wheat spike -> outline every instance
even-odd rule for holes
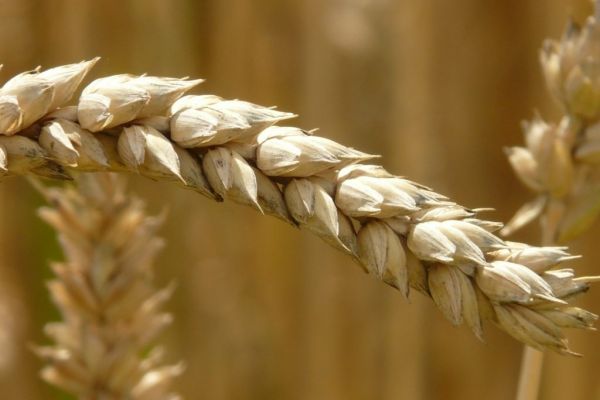
[[[176,400],[180,397],[171,392],[171,381],[182,372],[183,365],[163,365],[161,347],[151,348],[156,338],[172,320],[172,316],[162,311],[162,306],[171,295],[172,286],[157,291],[152,282],[152,261],[164,242],[154,235],[163,218],[146,216],[142,203],[125,195],[123,182],[116,175],[105,174],[85,174],[77,178],[78,188],[54,189],[39,187],[51,206],[39,209],[40,216],[57,230],[67,261],[51,265],[56,277],[47,284],[53,300],[59,308],[63,321],[46,324],[45,332],[54,342],[53,346],[37,347],[36,351],[47,363],[41,373],[44,380],[82,399],[135,399],[139,400],[164,399]]]
[[[170,181],[196,191],[213,200],[229,200],[246,205],[312,232],[355,259],[365,270],[408,295],[410,286],[431,297],[453,323],[465,322],[481,338],[482,319],[490,319],[514,337],[539,348],[571,353],[561,328],[571,320],[571,327],[581,327],[566,300],[589,287],[566,272],[559,284],[545,275],[545,271],[572,259],[567,252],[557,254],[552,250],[503,241],[493,233],[502,225],[478,218],[478,211],[465,208],[427,187],[390,173],[380,166],[362,163],[375,157],[297,128],[276,126],[278,122],[292,118],[293,114],[236,100],[225,100],[213,95],[184,95],[197,81],[122,75],[95,80],[84,89],[77,106],[65,106],[53,111],[53,94],[62,83],[34,73],[19,79],[30,79],[24,87],[25,94],[12,90],[4,97],[5,88],[0,90],[0,112],[0,126],[12,127],[0,131],[0,147],[5,152],[4,175],[34,175],[65,179],[73,171],[111,171],[136,173],[153,179]],[[540,321],[557,328],[549,330],[552,341],[538,334]],[[38,108],[48,113],[34,121],[29,116],[16,125],[15,116],[38,115]],[[74,64],[87,71],[89,63]],[[75,66],[60,67],[72,71]]]

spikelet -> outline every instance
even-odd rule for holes
[[[134,170],[143,169],[147,176],[154,177],[158,179],[179,180],[185,184],[185,180],[181,175],[180,162],[175,149],[175,145],[157,130],[148,126],[132,125],[133,126],[123,128],[118,140],[118,151],[121,158],[128,167]]]
[[[292,217],[301,227],[311,231],[324,239],[334,246],[351,253],[352,255],[356,255],[356,236],[351,224],[343,214],[339,213],[332,198],[325,189],[313,180],[305,179],[293,179],[286,187],[284,193],[285,201]]]
[[[203,159],[203,167],[209,183],[221,197],[230,199],[239,203],[251,206],[262,212],[262,209],[258,201],[258,185],[256,175],[253,169],[243,158],[233,151],[223,148],[217,148],[206,153]]]
[[[83,129],[77,124],[65,119],[57,119],[46,124],[42,127],[38,141],[50,158],[65,166],[76,167],[80,170],[85,171],[98,171],[109,167],[109,162],[104,149],[100,141],[92,134],[88,131]]]
[[[519,305],[501,306],[494,306],[499,325],[505,329],[508,333],[517,339],[535,348],[542,350],[549,348],[563,354],[579,355],[568,349],[567,339],[564,336],[561,331],[550,319],[535,311]]]
[[[82,80],[98,59],[89,60],[76,64],[62,66],[39,72],[39,69],[18,75],[7,82],[0,90],[0,134],[12,135],[26,128],[50,112],[66,104],[71,98]]]
[[[185,96],[173,104],[171,108],[173,114],[170,125],[172,139],[183,147],[206,147],[225,144],[234,141],[243,141],[253,137],[266,128],[280,121],[295,117],[294,114],[282,112],[239,100],[223,100],[215,96]]]
[[[595,330],[593,325],[598,318],[598,316],[592,313],[577,307],[564,307],[560,309],[541,310],[540,313],[551,321],[557,326],[563,328],[574,328]]]
[[[384,222],[378,221],[372,221],[365,225],[360,231],[358,237],[358,242],[359,254],[363,264],[367,267],[368,271],[390,285],[400,290],[405,297],[408,297],[409,285],[406,253],[404,246],[399,238]]]
[[[257,152],[257,167],[270,176],[299,177],[306,177],[315,175],[361,161],[367,160],[376,157],[359,151],[346,147],[328,139],[311,135],[297,128],[285,127],[272,127],[266,129],[258,135],[257,140],[258,145]]]
[[[425,187],[402,178],[392,176],[384,170],[375,166],[356,166],[352,165],[340,170],[338,174],[338,184],[335,196],[336,203],[347,215],[358,218],[363,217],[388,218],[400,215],[405,215],[415,213],[428,206],[450,206],[454,203],[447,202],[445,197],[436,193]]]
[[[78,103],[78,120],[83,128],[95,132],[114,127],[138,119],[159,115],[167,114],[173,101],[201,82],[201,80],[190,80],[171,78],[164,78],[148,76],[136,76],[124,74],[99,79],[89,84],[83,91]]]
[[[508,247],[494,251],[488,255],[497,260],[508,261],[526,266],[535,272],[541,273],[564,262],[580,258],[580,256],[573,256],[568,253],[565,248],[557,247],[546,247],[520,246],[517,243],[517,247]]]

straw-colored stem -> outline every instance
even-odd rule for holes
[[[543,364],[544,353],[528,346],[526,346],[523,352],[516,400],[533,400],[538,398]]]
[[[534,400],[538,399],[541,382],[544,358],[544,353],[529,346],[524,346],[519,377],[516,400]],[[544,246],[553,246],[558,224],[562,217],[564,209],[558,201],[552,200],[555,206],[547,208],[545,214],[541,220],[542,230],[541,235]]]

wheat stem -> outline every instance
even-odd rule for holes
[[[541,382],[543,370],[544,356],[543,352],[529,346],[525,345],[523,349],[518,382],[516,400],[537,400],[539,396],[539,391],[541,387]],[[552,230],[548,229],[542,231],[543,241],[544,245],[550,246],[554,245],[551,240],[557,234]],[[546,214],[546,220],[550,217]],[[556,224],[552,226],[558,226]]]
[[[544,353],[540,351],[527,346],[523,350],[522,360],[519,378],[516,400],[533,400],[537,399],[540,386],[542,372]]]

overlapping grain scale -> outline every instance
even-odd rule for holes
[[[559,326],[554,323],[551,319],[536,311],[521,305],[512,304],[510,305],[494,305],[494,309],[496,313],[498,325],[517,339],[530,346],[540,350],[551,349],[563,354],[579,355],[569,350],[567,340]]]
[[[477,270],[475,275],[477,284],[481,289],[491,300],[502,303],[514,302],[524,304],[530,304],[537,300],[544,300],[561,304],[563,301],[555,297],[553,289],[542,277],[523,265],[505,261],[492,261],[491,263]]]
[[[48,285],[53,300],[61,313],[62,321],[47,324],[44,331],[54,344],[35,349],[46,363],[41,373],[43,379],[81,399],[125,399],[146,400],[179,398],[171,390],[171,383],[183,370],[182,364],[164,365],[162,348],[153,347],[157,337],[172,321],[172,316],[162,310],[173,288],[155,289],[152,280],[152,263],[163,242],[154,235],[162,219],[146,216],[141,203],[124,194],[122,182],[109,175],[87,175],[79,179],[78,192],[74,188],[58,189],[44,189],[43,192],[52,206],[40,210],[41,217],[56,229],[67,261],[52,265],[55,277]]]
[[[373,274],[388,284],[400,290],[406,298],[408,297],[409,285],[409,281],[406,251],[401,240],[389,226],[384,222],[375,220],[369,222],[360,229],[358,236],[359,255],[362,262],[367,268],[369,272]]]
[[[47,153],[49,158],[54,160],[62,165],[70,167],[76,167],[80,170],[87,171],[96,171],[109,168],[109,161],[101,142],[90,132],[80,127],[77,123],[64,119],[58,119],[50,121],[43,126],[38,139],[39,143]]]
[[[563,268],[561,269],[557,269],[544,272],[541,276],[552,289],[556,296],[567,299],[573,296],[581,293],[587,291],[589,287],[588,282],[588,278],[585,277],[576,279],[574,270],[569,268]]]
[[[93,134],[76,123],[66,119],[47,119],[42,126],[38,139],[40,145],[45,152],[45,158],[66,168],[81,171],[125,171],[136,172],[154,179],[173,180],[210,198],[217,199],[215,194],[204,176],[198,157],[174,144],[154,128],[135,125],[123,128],[119,136],[99,133]],[[31,169],[30,165],[25,167]]]
[[[317,178],[306,178],[304,179],[293,179],[285,186],[284,193],[286,205],[294,221],[300,226],[316,234],[332,245],[348,253],[354,257],[358,256],[357,239],[354,227],[351,220],[337,209],[329,191],[327,181]]]
[[[42,147],[35,140],[19,135],[11,136],[0,136],[0,144],[2,151],[5,155],[3,164],[5,165],[4,170],[9,174],[20,175],[24,175],[31,171],[43,166],[47,162],[46,158],[46,154]]]
[[[263,213],[277,217],[289,223],[293,223],[285,204],[281,190],[277,184],[268,178],[258,169],[252,166],[235,151],[224,147],[218,147],[209,151],[203,156],[202,167],[210,185],[217,194],[223,198],[252,207]]]
[[[549,319],[557,326],[564,328],[574,328],[596,330],[594,327],[594,323],[598,318],[598,316],[586,310],[576,307],[564,307],[561,309],[548,309],[539,311],[542,315]]]
[[[66,65],[53,68],[40,72],[39,68],[35,70],[17,75],[4,84],[0,91],[0,135],[12,135],[27,128],[36,121],[55,109],[64,105],[70,100],[82,80],[98,59],[94,59],[76,64]]]
[[[286,177],[308,177],[320,174],[376,157],[342,145],[325,138],[312,135],[306,131],[292,127],[281,127],[275,126],[266,129],[259,134],[256,139],[258,146],[256,152],[256,166],[269,176]]]
[[[171,138],[183,147],[206,147],[225,144],[234,141],[247,141],[268,127],[280,121],[295,117],[294,114],[278,111],[271,107],[264,107],[240,100],[224,100],[216,96],[208,95],[201,96],[184,96],[173,104],[171,108],[172,117],[170,121]]]
[[[117,143],[117,149],[118,155],[125,165],[133,171],[137,171],[143,175],[158,180],[169,180],[176,181],[211,198],[215,198],[214,192],[205,177],[196,155],[192,155],[171,141],[159,131],[151,127],[143,125],[133,125],[123,128],[120,132]]]
[[[434,301],[446,318],[447,318],[455,325],[460,325],[464,320],[473,331],[479,339],[483,338],[482,322],[478,308],[478,302],[475,290],[470,278],[458,269],[448,265],[437,263],[429,267],[428,278],[429,290]]]
[[[353,165],[342,169],[338,174],[338,182],[335,199],[337,205],[347,215],[358,218],[364,217],[387,218],[411,214],[428,207],[455,204],[447,201],[446,197],[438,194],[423,186],[402,178],[391,175],[380,167],[375,166]]]
[[[490,319],[518,339],[562,352],[568,352],[567,341],[546,326],[548,319],[557,329],[566,326],[589,328],[596,317],[566,304],[565,300],[585,291],[593,279],[575,278],[573,272],[561,266],[574,258],[563,248],[539,248],[502,240],[494,234],[503,225],[479,218],[480,209],[468,209],[427,187],[389,173],[380,166],[359,164],[372,156],[296,128],[270,126],[293,115],[235,100],[229,101],[212,95],[179,97],[196,82],[166,78],[119,76],[96,80],[84,92],[77,108],[65,108],[49,113],[23,135],[0,137],[0,174],[33,174],[65,178],[65,170],[134,172],[154,179],[178,182],[214,199],[229,199],[275,216],[314,233],[357,260],[365,270],[407,295],[410,287],[432,297],[444,314],[454,323],[465,322],[478,337],[482,337],[482,320]],[[103,130],[92,133],[86,127]]]
[[[138,76],[123,74],[98,79],[90,83],[83,91],[78,104],[78,120],[82,127],[91,131],[96,132],[118,126],[139,119],[157,116],[167,115],[173,102],[180,97],[187,91],[199,84],[202,80],[193,80],[147,76]]]
[[[147,126],[139,125],[132,125],[122,129],[118,141],[118,152],[126,166],[134,170],[143,170],[145,175],[155,177],[156,179],[179,180],[185,182],[180,172],[181,168],[179,158],[172,142],[165,136],[155,129]]]
[[[525,244],[512,242],[505,242],[509,247],[493,251],[489,255],[497,260],[509,261],[515,263],[525,265],[536,273],[542,273],[556,266],[561,263],[577,259],[581,257],[570,255],[565,247],[540,247],[530,246]]]

